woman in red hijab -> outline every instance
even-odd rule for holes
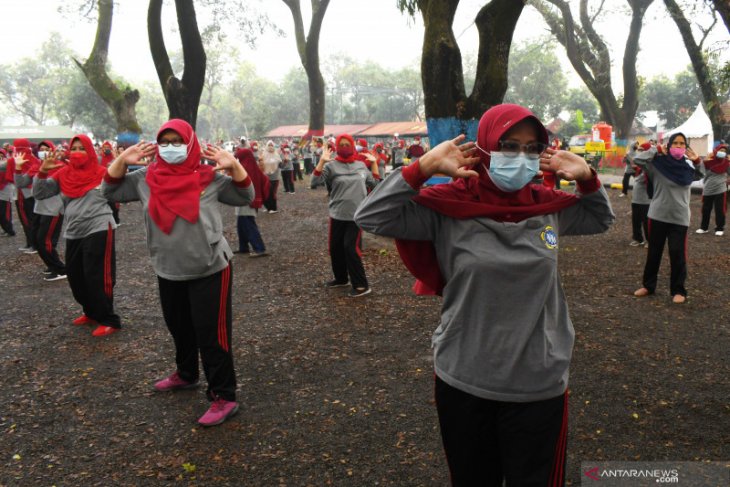
[[[12,202],[15,197],[15,188],[13,178],[8,175],[8,163],[6,150],[0,148],[0,225],[4,236],[16,236],[12,221]]]
[[[708,157],[699,164],[698,168],[703,175],[702,212],[701,224],[696,233],[701,234],[708,233],[712,210],[715,209],[715,236],[723,236],[727,210],[728,182],[730,178],[730,161],[727,144],[719,144]]]
[[[46,267],[44,271],[44,281],[53,281],[66,279],[66,266],[60,258],[56,249],[64,221],[63,202],[60,194],[51,197],[36,200],[34,210],[36,217],[36,231],[35,246],[39,256]],[[55,169],[49,170],[48,176],[51,177],[65,166],[61,153],[56,151],[56,147],[50,140],[39,143],[38,154],[41,160],[53,159],[53,163],[61,164]]]
[[[326,288],[352,287],[348,295],[353,298],[365,296],[371,293],[362,261],[360,244],[361,232],[354,220],[355,210],[372,188],[376,185],[379,178],[378,167],[375,157],[368,153],[361,154],[370,164],[370,168],[360,161],[355,151],[355,140],[348,134],[342,134],[335,140],[336,156],[332,161],[329,149],[324,150],[311,178],[311,189],[326,185],[328,192],[328,208],[330,220],[329,239],[329,249],[334,279],[325,284]]]
[[[93,324],[97,326],[91,335],[98,337],[110,335],[120,330],[121,322],[113,307],[113,289],[115,284],[116,270],[114,231],[116,227],[109,206],[99,190],[105,170],[99,163],[92,141],[86,135],[76,135],[71,140],[67,165],[63,166],[59,161],[51,157],[45,159],[39,169],[38,176],[34,183],[33,194],[39,201],[60,194],[64,206],[66,250],[65,258],[67,278],[75,300],[82,306],[83,314],[72,322],[76,325]]]
[[[270,182],[267,176],[258,166],[256,157],[251,149],[245,148],[240,148],[235,151],[235,156],[247,172],[252,181],[255,192],[255,198],[249,205],[236,207],[238,243],[238,250],[233,252],[239,254],[247,254],[251,257],[259,257],[268,255],[256,221],[259,209],[263,206],[263,202],[267,200],[270,186]]]
[[[436,402],[444,447],[454,486],[540,485],[560,486],[564,485],[567,426],[567,388],[574,333],[558,272],[558,248],[560,236],[604,232],[615,219],[606,194],[590,166],[576,154],[547,148],[548,138],[544,126],[527,108],[506,104],[493,107],[480,120],[476,143],[463,143],[464,136],[439,144],[405,169],[397,169],[374,190],[358,209],[354,219],[365,231],[396,238],[401,259],[418,280],[417,292],[443,295],[440,323],[433,335]],[[564,193],[531,182],[542,170],[577,182],[577,194]],[[423,190],[420,186],[436,172],[452,176],[455,181]]]
[[[115,156],[112,144],[110,141],[104,141],[101,146],[100,155],[100,162],[102,166],[106,168],[115,158]],[[112,210],[113,217],[117,225],[121,225],[119,214],[120,208],[120,204],[113,202],[109,202],[110,207]]]
[[[251,179],[238,161],[228,152],[208,145],[203,155],[217,164],[215,168],[201,163],[201,148],[193,128],[184,120],[174,119],[165,123],[159,130],[155,144],[141,142],[128,148],[108,166],[102,192],[111,200],[119,202],[141,201],[144,212],[147,240],[153,267],[157,276],[163,317],[175,344],[176,371],[155,383],[154,389],[161,392],[188,389],[198,386],[200,356],[208,384],[207,395],[211,404],[209,410],[197,420],[203,426],[219,425],[237,412],[235,371],[233,366],[231,301],[232,287],[232,268],[230,263],[233,253],[224,237],[219,203],[235,206],[246,206],[255,198]],[[126,168],[131,165],[146,165],[145,160],[153,155],[156,159],[147,167],[128,173]],[[220,174],[219,170],[226,170],[231,176]]]
[[[38,172],[40,165],[40,161],[33,153],[30,142],[26,139],[17,139],[13,141],[14,151],[14,156],[8,160],[6,176],[12,179],[17,190],[17,198],[16,203],[18,214],[26,239],[26,246],[18,249],[22,252],[32,254],[36,253],[35,244],[35,234],[37,230],[37,218],[34,212],[35,200],[33,196],[32,182],[33,178]]]

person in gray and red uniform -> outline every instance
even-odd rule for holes
[[[127,149],[108,167],[102,188],[104,194],[109,200],[118,202],[141,201],[152,265],[158,278],[158,285],[163,316],[176,348],[176,372],[154,384],[154,389],[161,392],[195,388],[198,384],[200,355],[208,384],[207,395],[211,404],[208,411],[197,420],[203,426],[219,425],[237,412],[236,385],[232,348],[232,318],[231,314],[232,272],[230,263],[233,253],[224,237],[219,203],[235,206],[246,206],[253,200],[254,192],[250,177],[233,155],[219,148],[208,146],[203,154],[205,158],[216,163],[216,168],[201,163],[201,148],[192,127],[184,120],[172,119],[162,126],[157,135],[157,144],[141,142]],[[155,155],[156,161],[147,167],[127,174],[127,165],[143,165],[143,159]],[[231,176],[220,174],[217,170],[229,171]]]
[[[11,237],[16,235],[12,221],[12,202],[15,197],[15,193],[14,178],[9,175],[7,155],[7,151],[0,148],[0,225],[5,236]]]
[[[505,485],[564,486],[567,433],[567,391],[574,332],[558,271],[558,247],[560,236],[604,232],[615,219],[608,198],[595,173],[582,158],[569,152],[549,149],[547,130],[527,108],[506,104],[490,108],[479,121],[477,143],[463,143],[464,135],[439,144],[405,169],[397,169],[374,190],[356,211],[355,222],[366,231],[394,238],[405,265],[418,279],[416,291],[422,294],[441,294],[443,298],[440,323],[433,336],[436,403],[443,443],[453,486],[499,487]],[[561,178],[578,182],[576,195],[530,183],[540,171],[557,173]],[[421,190],[422,184],[437,172],[456,178],[453,182]]]
[[[37,219],[35,248],[46,267],[44,280],[51,281],[66,279],[66,266],[60,258],[56,249],[64,219],[62,198],[60,194],[49,198],[36,200],[34,210]],[[62,151],[57,152],[54,144],[50,141],[44,141],[39,144],[39,150],[38,154],[41,160],[52,159],[61,166],[48,172],[48,177],[53,177],[54,173],[65,167]]]
[[[422,156],[426,152],[421,144],[421,136],[415,136],[414,139],[413,144],[408,147],[406,151],[406,155],[412,162]]]
[[[634,292],[635,297],[645,297],[655,293],[659,269],[666,242],[669,251],[670,269],[670,291],[673,303],[680,304],[686,302],[687,292],[685,285],[687,274],[687,237],[690,220],[690,193],[695,171],[687,159],[698,165],[700,158],[687,144],[687,139],[683,133],[675,133],[670,136],[666,149],[662,147],[653,147],[634,156],[634,163],[645,171],[652,182],[653,193],[648,212],[648,251],[642,279],[643,286]]]
[[[711,154],[699,165],[699,169],[703,176],[702,211],[702,218],[700,226],[695,232],[699,234],[708,233],[711,214],[714,207],[715,213],[715,236],[723,236],[726,219],[728,187],[728,178],[730,178],[730,160],[728,156],[728,147],[725,143],[717,146]]]
[[[97,326],[91,335],[98,337],[110,335],[121,329],[121,320],[114,310],[113,301],[113,289],[115,285],[116,267],[114,231],[116,227],[111,210],[99,189],[105,170],[99,163],[93,144],[86,135],[76,135],[71,140],[68,163],[65,167],[55,158],[45,158],[33,183],[33,195],[38,201],[60,195],[63,202],[66,223],[64,234],[66,241],[66,271],[68,282],[75,300],[82,306],[83,314],[73,321],[74,325],[93,324]],[[56,173],[52,171],[61,167]]]
[[[22,228],[26,237],[26,246],[19,248],[20,251],[29,254],[33,254],[37,252],[35,248],[35,234],[37,230],[37,217],[34,212],[35,200],[32,185],[33,178],[38,172],[41,162],[33,153],[30,142],[26,139],[16,139],[13,144],[14,148],[14,156],[8,160],[7,168],[8,174],[12,178],[17,191],[17,197],[16,204]]]
[[[356,158],[354,139],[348,134],[342,134],[335,140],[336,156],[332,161],[329,148],[325,149],[312,175],[311,184],[312,189],[323,185],[327,187],[329,199],[328,207],[330,219],[329,240],[329,248],[334,279],[326,283],[326,287],[332,288],[352,286],[349,297],[360,297],[371,293],[362,262],[360,246],[361,231],[353,221],[355,210],[370,190],[377,184],[378,168],[375,157],[370,154],[364,154],[371,164],[370,170]]]

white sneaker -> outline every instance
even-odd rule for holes
[[[700,228],[698,229],[697,229],[695,233],[698,234],[703,234],[708,233],[708,230],[707,230]]]
[[[645,242],[641,241],[632,240],[629,245],[633,247],[643,246]]]
[[[725,233],[721,230],[719,230],[715,232],[715,236],[723,236],[724,234]]]

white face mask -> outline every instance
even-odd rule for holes
[[[160,157],[166,162],[170,164],[175,164],[175,165],[183,163],[187,159],[188,151],[188,146],[183,144],[177,147],[176,147],[171,144],[166,147],[159,146],[158,149],[159,149]]]
[[[728,154],[724,151],[718,151],[716,155],[717,158],[720,159],[724,159],[727,155]]]
[[[41,160],[45,159],[48,153],[47,151],[38,151],[38,158]]]

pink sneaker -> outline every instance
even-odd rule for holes
[[[161,392],[176,390],[189,389],[197,387],[199,384],[197,381],[193,382],[189,382],[182,379],[176,370],[176,372],[166,378],[159,381],[154,384],[154,389]]]
[[[198,423],[204,426],[213,426],[221,424],[229,418],[237,413],[239,406],[235,401],[227,401],[221,398],[216,398],[211,404],[210,408],[203,416],[199,418]]]

